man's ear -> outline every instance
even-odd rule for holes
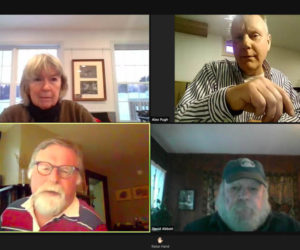
[[[80,185],[82,182],[82,178],[80,174],[77,174],[77,176],[76,185]]]
[[[268,52],[270,50],[271,46],[271,34],[268,34],[267,40],[268,44]]]
[[[27,173],[27,176],[29,180],[31,179],[33,168],[30,168]]]

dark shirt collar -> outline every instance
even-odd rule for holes
[[[57,102],[57,104],[49,109],[43,110],[36,106],[30,101],[30,103],[28,107],[27,108],[30,115],[33,118],[34,122],[57,122],[59,117],[60,111],[60,106],[61,108],[60,102]]]
[[[215,212],[214,215],[213,213],[209,222],[209,228],[213,230],[211,231],[229,232],[234,232],[227,226],[218,213],[219,212]],[[270,212],[270,213],[263,224],[256,230],[253,232],[263,232],[268,231],[269,227],[270,227],[270,223],[272,216],[272,212]]]
[[[224,222],[221,218],[217,211],[211,217],[211,218],[209,222],[209,228],[213,230],[212,231],[228,232],[232,231]]]

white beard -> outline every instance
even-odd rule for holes
[[[255,231],[259,226],[263,224],[270,211],[267,207],[261,210],[263,211],[258,211],[255,207],[250,204],[240,202],[232,207],[231,209],[227,210],[226,214],[223,219],[233,231]]]
[[[260,211],[256,208],[255,204],[250,201],[237,201],[234,206],[229,209],[226,208],[225,204],[224,193],[220,189],[219,195],[217,199],[217,204],[218,212],[220,216],[225,223],[231,230],[236,231],[254,231],[260,227],[265,221],[271,211],[271,207],[268,201],[268,194],[266,190],[264,194],[264,199],[262,207]]]
[[[63,189],[60,185],[47,182],[38,189],[32,196],[34,209],[39,213],[43,215],[44,216],[51,217],[55,216],[59,214],[64,210],[66,203],[65,198],[65,194]]]

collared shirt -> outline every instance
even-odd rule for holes
[[[255,78],[264,77],[264,73],[262,73],[262,74],[254,76],[250,76],[243,74],[244,82],[248,82],[257,79]]]
[[[235,61],[222,60],[205,64],[193,81],[188,87],[184,95],[180,101],[175,111],[175,122],[198,122],[202,123],[217,122],[247,122],[250,120],[261,120],[263,116],[257,116],[253,113],[243,111],[237,112],[234,116],[230,111],[226,101],[226,92],[228,88],[245,82],[242,72]],[[298,93],[293,88],[292,84],[283,73],[269,66],[269,64],[265,61],[263,65],[265,77],[284,89],[289,96],[293,104],[296,115],[292,117],[285,113],[280,117],[279,122],[300,122],[300,99]]]
[[[107,231],[105,223],[101,220],[92,207],[90,207],[85,201],[75,198],[68,208],[64,210],[61,214],[56,216],[50,220],[44,225],[40,228],[35,217],[32,204],[32,200],[29,196],[15,201],[8,206],[4,211],[1,216],[1,230],[12,231]]]
[[[45,223],[45,225],[58,218],[59,218],[64,215],[68,217],[79,217],[79,201],[77,197],[75,197],[70,205],[61,213]],[[33,223],[32,227],[33,227],[32,231],[40,231],[40,227],[38,223],[34,212],[33,201],[32,196],[29,196],[31,197],[20,206],[23,207],[29,212],[32,217],[33,221]]]

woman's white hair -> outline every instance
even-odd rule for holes
[[[21,80],[20,87],[20,96],[21,94],[23,104],[27,106],[30,104],[30,99],[29,86],[30,82],[41,75],[42,71],[49,72],[50,69],[54,70],[61,78],[61,87],[59,97],[60,101],[65,95],[67,91],[68,87],[67,82],[67,78],[65,74],[61,63],[59,59],[49,54],[38,54],[30,59],[25,66]]]

